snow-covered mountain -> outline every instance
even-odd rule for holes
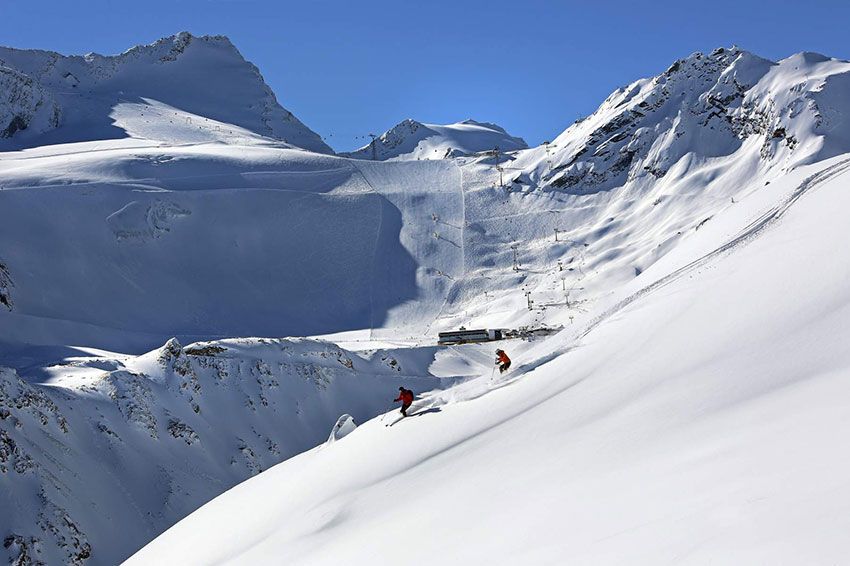
[[[258,127],[257,114],[209,102],[187,109],[179,102],[198,99],[175,85],[171,95],[107,104],[110,128],[67,143],[0,153],[0,365],[5,365],[0,403],[0,501],[17,511],[0,518],[8,559],[113,563],[233,484],[328,438],[335,441],[291,460],[204,507],[136,557],[139,562],[387,563],[386,549],[415,532],[422,553],[407,559],[507,563],[672,561],[690,551],[699,559],[727,561],[729,548],[769,563],[792,545],[810,549],[823,535],[824,561],[848,549],[817,521],[850,509],[849,495],[837,482],[849,469],[817,449],[816,434],[848,433],[839,389],[850,368],[844,352],[848,256],[829,250],[844,239],[850,99],[850,63],[805,53],[774,63],[735,48],[691,55],[660,75],[617,90],[591,115],[545,146],[523,150],[499,127],[475,123],[394,128],[375,144],[376,155],[332,156],[289,148]],[[42,144],[91,113],[93,97],[75,105],[71,97],[37,73],[1,55],[33,131],[50,128],[48,107],[58,104],[61,126],[28,145]],[[548,340],[505,342],[515,366],[505,378],[492,377],[492,346],[435,347],[436,331],[462,326],[498,328],[566,327]],[[389,428],[369,419],[385,410],[401,376],[420,394],[418,417]],[[179,62],[190,77],[197,42],[201,68],[220,41],[195,39],[174,61],[153,62],[156,72]],[[255,74],[244,72],[226,86],[252,100],[267,100]],[[835,508],[803,504],[800,524],[776,511],[793,503],[832,500]],[[172,53],[172,39],[141,50],[141,59]],[[779,471],[781,453],[803,454],[794,473]],[[114,521],[134,526],[116,538]],[[6,140],[23,145],[27,129]]]
[[[237,137],[254,138],[258,141],[280,140],[293,146],[324,153],[334,153],[320,138],[280,105],[255,66],[247,62],[225,36],[196,36],[183,32],[148,45],[135,47],[117,56],[90,54],[83,56],[66,56],[53,52],[0,47],[0,138],[9,138],[0,149],[80,141],[112,139],[130,137],[177,143],[220,140]]]
[[[406,119],[358,150],[340,155],[357,159],[378,160],[399,160],[444,159],[463,156],[496,149],[503,152],[520,150],[528,147],[523,139],[511,136],[502,128],[494,124],[474,121],[470,119],[447,125],[424,124],[411,119]]]
[[[660,76],[639,80],[612,93],[594,114],[574,124],[553,141],[526,155],[515,165],[531,169],[530,177],[543,186],[579,193],[597,192],[630,183],[647,187],[670,174],[677,182],[695,169],[703,169],[726,158],[746,155],[759,160],[751,162],[757,175],[772,167],[782,172],[796,165],[824,159],[850,150],[846,109],[850,85],[850,63],[811,53],[801,53],[775,63],[734,47],[718,49],[708,55],[697,53],[676,62]]]

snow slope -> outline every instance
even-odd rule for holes
[[[844,346],[850,322],[850,255],[834,245],[848,236],[844,213],[849,205],[850,157],[800,169],[722,218],[616,294],[619,302],[595,320],[532,346],[511,345],[516,369],[504,380],[491,380],[487,374],[422,401],[417,415],[387,428],[374,419],[333,444],[304,453],[227,492],[174,527],[131,559],[127,564],[233,563],[344,564],[390,564],[402,557],[411,564],[467,564],[471,560],[492,564],[731,563],[766,564],[839,564],[848,553],[849,460],[840,449],[850,429],[846,391],[850,369],[850,353]]]
[[[372,553],[376,540],[358,536],[358,527],[399,535],[387,521],[433,534],[428,551],[442,546],[461,555],[490,534],[494,562],[553,562],[568,551],[589,562],[628,560],[591,549],[594,538],[625,539],[678,514],[673,497],[689,501],[693,521],[733,521],[719,504],[771,477],[748,422],[764,413],[769,433],[783,426],[767,391],[801,379],[797,362],[846,375],[839,323],[819,313],[842,315],[844,252],[822,259],[820,233],[840,243],[839,201],[822,202],[846,182],[839,156],[850,151],[844,120],[850,110],[849,63],[804,53],[774,64],[734,48],[683,59],[666,72],[614,92],[598,111],[546,146],[516,151],[463,150],[448,159],[408,159],[430,137],[385,162],[332,156],[295,149],[262,129],[262,108],[200,103],[182,89],[118,100],[112,84],[103,95],[73,99],[39,78],[45,101],[56,98],[64,125],[35,137],[36,125],[7,139],[17,150],[0,152],[0,363],[3,375],[0,499],[16,510],[0,519],[8,559],[114,563],[212,497],[262,469],[333,437],[331,446],[298,457],[278,470],[293,483],[252,505],[238,543],[222,534],[206,558],[242,557],[244,563],[278,550],[295,561],[331,561],[331,552],[364,560],[348,546],[355,536],[366,541],[358,552]],[[192,38],[183,52],[175,38],[113,59],[162,73],[179,63],[190,77],[220,55],[240,70],[227,86],[268,103],[256,75],[221,40]],[[508,343],[516,368],[508,381],[490,381],[492,347],[436,348],[436,331],[463,325],[510,328],[564,325],[568,329],[547,341]],[[360,423],[384,410],[402,375],[420,392],[480,374],[447,392],[425,394],[422,416],[388,428],[372,421],[351,431],[343,413]],[[728,474],[704,508],[693,503],[683,488],[708,482],[691,463],[701,458],[715,461],[713,472]],[[397,497],[411,483],[421,522],[432,518],[446,527],[408,524]],[[466,546],[454,544],[475,508],[488,514]],[[675,471],[679,483],[652,484],[636,463]],[[715,455],[733,430],[741,439],[741,462]],[[567,549],[561,535],[536,539],[561,525],[588,536]],[[166,342],[174,335],[182,342],[214,341],[194,354]],[[171,533],[148,550],[156,557],[179,542]],[[803,451],[805,443],[783,431],[782,449]],[[197,520],[229,524],[217,511],[216,501]],[[21,103],[43,119],[36,88]],[[321,487],[329,457],[342,471]],[[731,473],[746,466],[759,472],[742,484]],[[504,134],[487,125],[465,124],[485,137]],[[543,487],[552,485],[561,505],[550,506]],[[819,208],[796,221],[794,215],[814,200]],[[645,561],[653,561],[668,546],[652,545]],[[633,493],[630,478],[647,485],[647,495]],[[321,341],[280,339],[286,336],[324,335]],[[296,525],[283,534],[267,530],[290,521]],[[134,527],[114,536],[115,520]],[[800,397],[815,404],[824,400],[813,391]],[[510,537],[499,529],[509,524],[523,536]],[[0,57],[19,74],[38,75]],[[683,534],[674,545],[701,542]],[[718,411],[725,402],[740,418]],[[576,508],[566,520],[553,512]],[[446,491],[430,490],[439,477]],[[817,419],[814,407],[799,418]]]
[[[385,132],[371,143],[357,150],[339,155],[366,160],[420,160],[443,159],[462,156],[497,149],[501,151],[514,151],[527,148],[525,141],[520,138],[511,136],[502,128],[494,124],[479,122],[470,119],[447,125],[424,124],[408,118]]]
[[[101,149],[78,145],[56,146],[49,152],[11,152],[0,155],[4,187],[0,194],[0,259],[8,269],[12,309],[0,312],[0,340],[48,344],[78,344],[134,353],[155,347],[173,335],[183,338],[253,335],[267,336],[306,335],[388,326],[422,335],[445,301],[450,279],[437,273],[460,275],[461,248],[431,237],[432,212],[460,227],[463,209],[459,169],[452,162],[375,165],[279,148],[211,144],[169,148]],[[450,228],[442,238],[458,238]]]
[[[0,75],[4,93],[9,100],[0,99],[0,138],[9,138],[0,148],[31,147],[48,144],[133,137],[175,143],[193,142],[198,134],[221,137],[234,136],[234,126],[268,142],[280,140],[292,146],[324,153],[334,152],[288,110],[281,107],[255,66],[247,62],[225,36],[194,37],[186,31],[145,46],[137,46],[115,57],[90,54],[83,56],[64,56],[54,52],[0,47]],[[31,88],[32,92],[7,91],[10,69]],[[47,117],[35,116],[34,108],[41,110]]]

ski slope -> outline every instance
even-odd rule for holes
[[[846,390],[850,363],[844,332],[850,322],[850,297],[845,284],[850,272],[850,258],[833,244],[847,237],[842,211],[849,205],[850,158],[798,170],[750,202],[729,213],[618,293],[621,306],[584,328],[571,328],[540,344],[508,344],[516,368],[503,379],[484,375],[414,404],[419,414],[388,428],[375,418],[338,441],[302,454],[233,489],[191,515],[132,558],[127,564],[233,563],[346,564],[432,563],[461,564],[474,560],[493,564],[628,563],[738,563],[763,564],[840,563],[847,552],[850,460],[840,456],[840,446],[850,427]]]
[[[452,162],[400,163],[376,168],[368,164],[280,148],[201,144],[166,148],[102,149],[56,146],[60,150],[42,155],[16,152],[0,155],[0,169],[4,174],[4,189],[0,194],[0,238],[4,243],[2,257],[14,282],[14,309],[1,313],[0,339],[52,344],[76,343],[135,353],[155,347],[174,335],[186,340],[195,337],[306,335],[390,326],[420,335],[445,299],[448,279],[436,273],[461,276],[461,248],[451,244],[435,245],[430,233],[431,211],[455,226],[463,224],[460,172]],[[442,237],[459,239],[450,230]]]

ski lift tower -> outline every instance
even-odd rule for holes
[[[496,169],[498,170],[500,178],[500,182],[499,184],[501,188],[504,188],[503,176],[503,172],[507,170],[523,171],[522,170],[524,169],[519,168],[509,167],[505,167],[500,165],[496,165]]]
[[[557,146],[549,141],[544,141],[543,144],[545,148],[546,154],[546,161],[549,173],[552,169],[552,155],[554,150]]]
[[[513,252],[513,269],[516,273],[520,271],[518,256],[518,243],[515,243],[510,246]]]

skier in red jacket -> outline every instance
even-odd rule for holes
[[[500,373],[507,371],[511,364],[511,360],[503,350],[497,348],[496,353],[497,357],[495,362],[497,366],[499,366]]]
[[[398,397],[393,402],[402,402],[401,412],[404,417],[408,416],[406,411],[411,405],[414,399],[414,394],[412,390],[406,389],[403,387],[399,387],[399,393]]]

